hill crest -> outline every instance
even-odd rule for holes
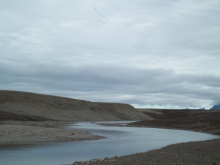
[[[115,103],[106,103],[94,102],[63,97],[32,93],[27,92],[9,91],[0,90],[0,111],[1,115],[0,120],[51,120],[74,121],[86,121],[123,120],[151,120],[152,118],[140,112],[130,105],[129,104]]]

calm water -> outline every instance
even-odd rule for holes
[[[69,124],[61,127],[70,128],[75,128],[90,131],[88,132],[108,137],[100,140],[90,141],[72,142],[58,143],[27,145],[0,146],[0,165],[56,165],[72,163],[75,161],[87,160],[96,158],[118,156],[139,152],[143,152],[149,150],[160,148],[170,144],[193,141],[197,141],[220,138],[220,136],[194,132],[177,130],[146,128],[126,127],[110,126],[98,125],[102,122],[90,123],[92,122],[79,122],[81,123]]]

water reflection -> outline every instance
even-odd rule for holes
[[[155,149],[171,144],[176,143],[192,141],[196,141],[212,139],[219,138],[219,136],[201,133],[192,132],[188,131],[174,130],[162,129],[148,128],[126,127],[99,125],[104,123],[102,122],[98,122],[94,123],[88,122],[82,122],[78,123],[62,125],[61,127],[70,128],[75,128],[85,130],[95,134],[108,137],[100,140],[90,141],[71,142],[59,143],[49,143],[30,145],[14,145],[0,146],[0,164],[3,165],[13,164],[16,165],[24,165],[28,164],[37,165],[55,165],[72,163],[75,161],[87,160],[96,158],[118,156]],[[107,124],[111,124],[114,122],[107,122]],[[124,122],[120,123],[124,125]]]

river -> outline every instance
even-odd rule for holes
[[[0,164],[3,165],[52,165],[69,164],[78,161],[88,160],[96,158],[107,157],[120,156],[140,152],[144,152],[149,150],[156,149],[172,144],[184,142],[195,141],[200,141],[220,138],[220,136],[202,133],[187,131],[166,129],[146,128],[130,127],[108,126],[101,124],[117,123],[115,122],[97,122],[93,123],[89,122],[79,122],[77,123],[72,123],[60,126],[66,128],[73,128],[78,129],[85,130],[97,135],[105,136],[106,138],[98,140],[88,141],[65,142],[59,143],[47,143],[27,145],[14,145],[0,146]],[[125,122],[117,122],[123,124],[124,126]]]

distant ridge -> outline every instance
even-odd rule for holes
[[[220,104],[216,104],[218,105],[214,105],[211,109],[210,107],[210,110],[220,110]]]
[[[51,120],[74,121],[88,121],[121,120],[148,120],[152,119],[152,118],[135,109],[132,105],[117,103],[99,103],[62,97],[48,95],[38,94],[26,92],[10,91],[0,90],[0,120]]]

